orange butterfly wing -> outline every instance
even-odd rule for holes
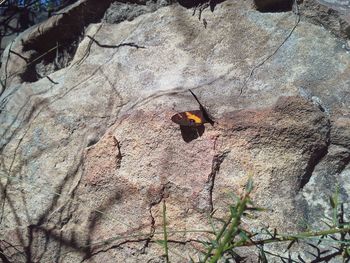
[[[171,120],[175,123],[179,124],[180,126],[184,126],[197,127],[202,125],[207,122],[205,119],[201,110],[196,110],[192,111],[189,111],[178,113],[172,116]]]

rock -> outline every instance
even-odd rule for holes
[[[71,54],[75,52],[76,48],[76,42],[83,28],[88,24],[99,21],[104,12],[109,5],[111,1],[107,0],[100,1],[97,5],[95,1],[87,0],[80,0],[75,3],[65,8],[58,14],[45,21],[34,26],[21,33],[6,49],[3,54],[3,65],[0,71],[0,76],[2,80],[6,79],[7,86],[13,83],[32,82],[46,76],[37,76],[41,71],[36,72],[35,67],[41,60],[46,64],[52,62],[56,59],[55,70],[59,69],[58,55],[69,50]],[[67,62],[60,65],[63,67],[67,66]],[[94,10],[94,12],[89,12],[89,10]],[[1,89],[0,94],[4,91]]]
[[[309,0],[305,0],[301,6],[300,4],[300,12],[302,16],[312,23],[323,26],[326,28],[338,37],[345,39],[350,39],[350,23],[349,6],[344,5],[344,1],[327,1]]]
[[[133,3],[113,2],[109,8],[105,11],[104,20],[108,23],[119,23],[126,20],[130,21],[139,16],[143,14],[156,11],[160,7],[168,5],[172,2],[171,1],[165,0],[156,2],[152,1],[148,1],[142,4],[138,3]]]
[[[227,159],[228,167],[221,167],[220,173],[216,183],[224,189],[237,184],[237,178],[231,174],[243,174],[248,171],[252,174],[257,188],[256,197],[258,205],[270,209],[276,213],[282,213],[278,217],[282,221],[272,223],[272,218],[266,218],[270,225],[273,224],[282,228],[286,227],[290,230],[292,226],[287,224],[296,224],[298,219],[303,216],[297,214],[293,207],[294,198],[309,180],[315,167],[322,157],[326,155],[328,147],[330,126],[325,116],[309,102],[297,97],[280,98],[274,108],[256,111],[240,111],[224,121],[224,130],[221,134],[231,135],[232,141],[225,137],[225,149],[231,151]],[[219,195],[215,203],[220,203],[224,198]],[[219,191],[214,191],[214,194],[222,191],[219,186]],[[244,187],[244,182],[241,182],[240,186]],[[278,207],[287,209],[274,209]],[[292,218],[297,219],[294,223]],[[269,196],[268,201],[265,196]]]
[[[5,66],[1,67],[0,76],[2,80],[6,79],[6,84],[9,85],[13,82],[17,83],[28,82],[33,82],[48,75],[53,72],[68,66],[75,52],[83,30],[85,26],[91,23],[99,21],[104,14],[104,21],[108,23],[118,23],[127,20],[131,20],[138,16],[148,12],[153,12],[163,6],[169,5],[171,1],[165,0],[130,3],[113,2],[109,0],[105,0],[96,5],[96,2],[88,0],[81,0],[61,10],[45,21],[34,26],[30,29],[20,34],[15,41],[8,46],[4,53],[3,60],[6,61]],[[3,86],[1,87],[0,94],[2,93]],[[94,10],[94,12],[89,12],[89,10]],[[111,5],[107,10],[110,3]]]
[[[333,119],[332,126],[333,126],[331,138],[332,138],[332,144],[344,147],[345,148],[350,149],[350,129],[349,131],[350,123],[350,119],[344,116],[342,116],[338,118],[334,120]]]
[[[166,205],[171,262],[185,262],[200,255],[198,240],[203,240],[209,234],[192,230],[210,230],[209,214],[214,213],[218,217],[226,215],[233,196],[242,194],[250,174],[255,186],[251,197],[257,205],[268,210],[254,214],[256,218],[242,221],[242,226],[254,232],[266,226],[288,232],[304,230],[299,223],[305,221],[316,226],[321,216],[329,212],[325,207],[337,181],[341,186],[341,197],[346,200],[350,188],[347,178],[349,174],[349,128],[350,118],[349,95],[350,59],[338,39],[326,30],[303,19],[292,33],[296,17],[294,13],[259,13],[246,1],[227,1],[216,6],[215,11],[204,10],[201,17],[207,21],[206,28],[191,11],[177,5],[172,5],[118,24],[100,23],[90,25],[69,66],[31,83],[10,81],[1,96],[0,134],[2,203],[0,232],[4,240],[17,248],[0,245],[1,253],[10,261],[73,262],[162,262],[165,249],[155,241],[163,239],[163,201]],[[192,137],[193,129],[182,129],[170,119],[178,112],[198,110],[199,106],[189,91],[189,87],[214,117],[214,126],[206,124]],[[298,254],[306,254],[304,245],[293,250],[292,256],[296,261]],[[15,68],[14,61],[9,61],[9,70]],[[271,247],[271,251],[285,251],[279,247]],[[313,260],[310,254],[305,262]]]

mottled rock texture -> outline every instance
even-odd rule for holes
[[[166,201],[171,262],[187,262],[199,254],[200,244],[193,240],[206,236],[196,230],[210,230],[209,214],[225,215],[233,196],[243,194],[249,174],[253,178],[255,187],[252,196],[256,204],[267,209],[252,220],[243,222],[244,227],[257,229],[266,225],[287,232],[303,230],[300,221],[319,227],[320,218],[329,213],[328,198],[339,184],[342,199],[346,202],[350,193],[350,55],[343,47],[342,39],[303,18],[299,22],[294,12],[262,13],[255,11],[253,1],[227,1],[216,5],[214,12],[206,8],[201,14],[201,18],[179,5],[172,5],[118,24],[103,23],[91,24],[87,29],[70,65],[32,83],[26,83],[20,78],[9,80],[1,96],[1,175],[0,179],[1,197],[0,252],[14,262],[164,262],[163,247],[155,241],[162,238],[162,202]],[[182,129],[170,120],[176,112],[199,109],[197,103],[189,92],[190,87],[216,120],[214,126],[206,124],[199,134],[190,129]],[[8,61],[7,73],[16,68],[16,59]],[[302,246],[292,257],[305,252]],[[27,31],[24,36],[39,33]]]
[[[136,3],[131,2],[113,2],[110,6],[106,12],[104,16],[104,20],[108,23],[119,23],[126,20],[130,21],[137,17],[146,13],[153,12],[157,10],[160,7],[168,5],[173,1],[169,0],[161,0],[155,1],[149,0],[147,1],[141,1],[141,4],[138,0]]]
[[[350,5],[350,1],[325,0],[327,1],[319,0],[321,1],[313,0],[305,0],[300,7],[300,11],[303,16],[307,20],[312,23],[323,26],[331,32],[338,37],[346,39],[350,39],[350,11],[349,13]]]

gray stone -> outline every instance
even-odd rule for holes
[[[333,1],[311,0],[305,0],[303,4],[300,7],[300,11],[302,16],[312,23],[323,26],[334,34],[338,37],[345,39],[350,39],[350,6],[342,1]]]
[[[146,3],[142,4],[133,3],[113,2],[111,5],[107,10],[104,16],[104,20],[108,23],[119,23],[126,20],[130,21],[139,16],[143,14],[156,11],[159,7],[165,6],[170,4],[170,1],[166,0],[162,1],[157,1],[159,2],[151,1],[147,1]]]
[[[70,65],[32,83],[10,80],[1,97],[0,133],[1,167],[1,198],[4,202],[0,230],[2,239],[17,247],[1,247],[1,252],[14,262],[36,261],[47,262],[162,262],[164,249],[154,241],[162,239],[162,202],[166,201],[170,248],[170,262],[186,262],[199,256],[199,244],[193,240],[202,239],[209,235],[191,230],[211,230],[209,216],[214,210],[217,217],[226,215],[233,196],[242,194],[249,176],[253,177],[255,187],[251,196],[257,205],[268,210],[254,214],[255,218],[242,220],[242,226],[254,232],[267,225],[282,232],[304,231],[301,221],[317,227],[321,217],[329,215],[327,203],[337,184],[341,185],[341,198],[347,201],[349,194],[350,104],[350,56],[342,46],[342,41],[322,27],[303,18],[292,32],[297,20],[295,12],[261,13],[252,8],[252,2],[242,1],[225,1],[215,7],[215,11],[203,10],[200,20],[188,10],[177,5],[168,6],[117,24],[103,23],[91,24],[87,29]],[[178,112],[200,109],[188,89],[192,90],[215,119],[214,127],[206,123],[202,130],[182,129],[170,119]],[[293,249],[293,258],[306,253],[304,245]],[[283,252],[285,248],[270,246],[271,251]],[[15,61],[9,61],[9,70],[15,70]],[[242,253],[258,253],[253,249]]]

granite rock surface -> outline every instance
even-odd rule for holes
[[[350,55],[344,47],[344,39],[292,11],[274,13],[257,11],[250,1],[226,1],[215,6],[214,13],[206,8],[200,15],[178,5],[171,5],[117,24],[105,22],[89,25],[69,65],[33,82],[26,82],[19,76],[9,80],[1,96],[0,132],[1,170],[1,236],[9,245],[0,244],[1,251],[10,261],[23,262],[29,259],[34,262],[163,262],[163,247],[154,241],[162,238],[163,201],[167,207],[171,262],[188,262],[190,257],[196,258],[200,247],[194,240],[203,238],[203,234],[192,230],[210,229],[209,215],[214,212],[224,217],[233,196],[243,194],[249,175],[254,179],[252,198],[257,205],[267,209],[249,222],[241,222],[245,227],[258,229],[265,225],[287,232],[302,231],[301,221],[317,227],[322,216],[329,215],[329,197],[339,185],[341,197],[346,202],[350,193],[349,177],[350,171]],[[199,109],[198,104],[188,90],[192,90],[214,118],[215,125],[206,124],[198,130],[181,128],[170,120],[178,112]],[[9,60],[7,73],[16,68],[15,61]],[[292,257],[305,252],[301,247]],[[27,31],[23,36],[36,33]]]

